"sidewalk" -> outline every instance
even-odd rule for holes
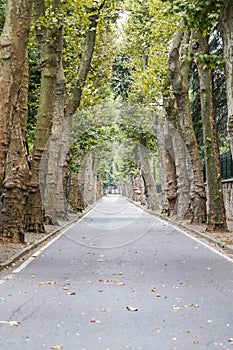
[[[0,271],[8,268],[20,260],[24,260],[25,256],[40,246],[44,245],[48,240],[54,237],[67,227],[77,221],[91,209],[91,207],[79,216],[74,214],[70,215],[69,221],[60,222],[58,226],[46,226],[46,234],[38,234],[30,233],[26,234],[26,242],[19,244],[0,243]],[[134,203],[150,213],[192,235],[206,242],[218,250],[226,253],[233,258],[233,221],[228,221],[228,226],[229,232],[213,232],[215,233],[206,232],[206,224],[191,224],[187,221],[175,221],[174,217],[169,218],[157,212],[152,212],[146,209],[137,203]]]
[[[86,211],[82,215],[70,214],[69,216],[69,220],[65,221],[60,221],[58,225],[46,225],[45,228],[46,232],[38,234],[34,233],[25,233],[25,243],[14,244],[10,243],[6,243],[0,242],[0,271],[4,269],[8,268],[12,265],[16,264],[16,262],[20,260],[24,260],[24,257],[38,247],[43,245],[52,238],[60,234],[61,231],[71,225],[78,220],[84,215],[85,215]]]
[[[228,228],[228,232],[207,232],[206,229],[207,228],[206,224],[192,224],[187,220],[175,221],[175,218],[168,218],[168,217],[158,213],[150,213],[156,216],[163,220],[164,220],[179,228],[200,239],[211,245],[217,249],[226,253],[233,258],[233,221],[227,221]]]

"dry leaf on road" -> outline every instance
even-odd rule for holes
[[[129,311],[134,312],[138,311],[138,308],[130,306],[128,306],[125,308]]]
[[[100,323],[100,320],[98,320],[94,318],[92,318],[90,322],[93,323]]]
[[[20,322],[16,321],[0,321],[1,324],[7,324],[11,326],[19,326],[20,324]]]
[[[67,295],[76,295],[76,292],[68,292]]]

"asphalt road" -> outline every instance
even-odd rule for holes
[[[30,259],[21,265],[1,273],[0,278],[0,350],[41,350],[45,349],[86,350],[119,350],[123,349],[164,350],[206,350],[233,349],[233,261],[199,241],[138,208],[119,196],[106,196],[81,221],[70,228],[48,246],[34,254]]]

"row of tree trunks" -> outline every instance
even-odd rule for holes
[[[121,185],[121,194],[126,197],[132,200],[139,200],[139,196],[135,197],[135,193],[134,181],[132,176],[127,176],[125,180]]]
[[[96,32],[99,16],[104,3],[97,9],[91,9],[89,29],[87,34],[86,45],[82,55],[81,62],[76,83],[75,84],[71,98],[66,101],[65,90],[65,79],[62,62],[62,51],[63,41],[61,28],[56,27],[52,30],[47,28],[42,37],[41,26],[37,31],[38,42],[40,47],[42,71],[41,88],[41,101],[39,109],[35,141],[34,146],[32,170],[32,180],[30,184],[30,190],[26,222],[26,230],[35,232],[44,230],[44,217],[46,223],[56,224],[58,219],[67,219],[67,205],[66,190],[67,184],[65,183],[67,166],[67,156],[69,152],[71,144],[71,131],[72,117],[80,105],[82,93],[90,67],[94,51],[96,39]],[[39,7],[40,0],[35,3],[35,14],[37,21],[43,13],[44,5]],[[58,7],[60,0],[57,0],[54,4],[54,11]],[[49,39],[52,34],[53,41]],[[43,156],[43,161],[41,164],[42,154]],[[52,41],[55,45],[50,45]]]
[[[169,132],[170,126],[167,121],[165,112],[161,117],[156,114],[155,117],[155,131],[157,135],[158,141],[159,158],[161,177],[161,181],[163,197],[162,202],[162,213],[169,216],[174,214],[174,210],[177,200],[177,183],[176,170],[172,140],[172,137],[170,137]]]
[[[139,145],[139,151],[141,167],[142,179],[143,177],[145,192],[145,196],[147,204],[147,207],[152,210],[157,210],[159,209],[157,193],[155,180],[152,173],[149,160],[149,154],[146,144],[146,140],[142,138],[141,139]]]
[[[170,157],[172,157],[171,161],[174,162],[175,168],[176,182],[173,178],[174,185],[173,188],[177,187],[176,188],[176,200],[175,205],[173,211],[173,215],[178,219],[186,219],[190,218],[190,211],[189,211],[191,199],[190,196],[190,169],[191,167],[188,155],[188,152],[182,137],[179,125],[179,118],[178,111],[174,97],[171,92],[167,90],[164,94],[163,99],[163,103],[166,115],[165,119],[167,124],[167,137],[165,141],[165,146],[169,145],[169,153]]]
[[[71,172],[69,194],[69,203],[72,209],[76,212],[81,212],[91,205],[95,203],[103,194],[102,190],[102,185],[95,173],[94,164],[94,160],[93,155],[90,151],[84,158],[82,162],[81,161],[81,166],[79,172],[75,171]]]
[[[190,60],[187,58],[190,51],[190,33],[179,31],[173,40],[169,56],[169,67],[171,75],[171,81],[173,89],[173,93],[175,97],[179,116],[179,127],[188,152],[192,167],[192,174],[191,189],[190,193],[191,197],[190,209],[191,221],[193,223],[202,223],[206,222],[206,196],[203,176],[201,159],[199,154],[197,142],[192,122],[192,119],[189,102],[188,82],[190,69]]]
[[[31,16],[32,1],[12,1],[8,0],[6,6],[6,19],[0,41],[0,64],[1,68],[0,77],[0,184],[2,199],[0,222],[0,239],[16,242],[23,238],[24,228],[24,212],[29,176],[29,168],[27,160],[25,141],[26,135],[27,111],[28,74],[27,47]]]
[[[89,28],[87,33],[86,44],[82,54],[81,61],[76,81],[70,98],[65,99],[65,80],[62,62],[62,32],[60,36],[60,49],[57,54],[58,60],[58,67],[57,82],[55,92],[55,105],[53,115],[53,126],[49,144],[49,148],[46,153],[48,154],[47,165],[47,176],[45,176],[44,191],[45,212],[46,222],[51,223],[55,223],[60,219],[66,219],[68,214],[67,198],[65,190],[67,187],[66,179],[67,167],[67,157],[69,154],[71,143],[72,118],[80,105],[82,93],[90,67],[94,51],[96,40],[96,32],[101,9],[104,3],[97,9],[90,9]],[[85,207],[84,203],[80,204],[80,208],[77,209],[77,203],[81,203],[81,199],[76,198],[73,204],[77,211],[78,210]],[[74,172],[72,175],[71,184],[76,176]],[[76,195],[80,192],[78,188]],[[80,197],[84,194],[80,193]]]

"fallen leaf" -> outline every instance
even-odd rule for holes
[[[100,323],[100,320],[98,320],[94,318],[92,318],[90,322],[93,323]]]
[[[1,321],[0,323],[3,324],[9,324],[11,326],[19,326],[20,324],[20,322],[16,321]]]
[[[52,286],[56,285],[56,281],[49,281],[45,282],[41,282],[40,281],[39,286],[51,285]]]
[[[107,309],[105,308],[100,308],[100,312],[107,312]]]
[[[93,281],[86,281],[87,284],[93,284]]]
[[[116,280],[114,279],[104,279],[106,280],[100,279],[99,282],[106,283],[116,283]]]
[[[12,279],[13,276],[12,275],[8,275],[4,277],[4,280],[8,280]]]
[[[56,281],[49,281],[48,280],[47,285],[52,285],[52,286],[56,285]]]
[[[199,342],[198,341],[194,341],[191,343],[195,344],[199,344]]]
[[[51,346],[51,349],[58,350],[62,350],[63,346],[62,348],[62,345],[54,345],[56,346]]]
[[[180,310],[181,308],[175,305],[174,304],[173,309],[175,312],[176,312]]]
[[[185,308],[190,307],[199,308],[199,305],[197,304],[188,304],[184,306],[187,307]]]
[[[128,306],[125,308],[129,311],[134,312],[138,311],[138,308],[130,306]]]

